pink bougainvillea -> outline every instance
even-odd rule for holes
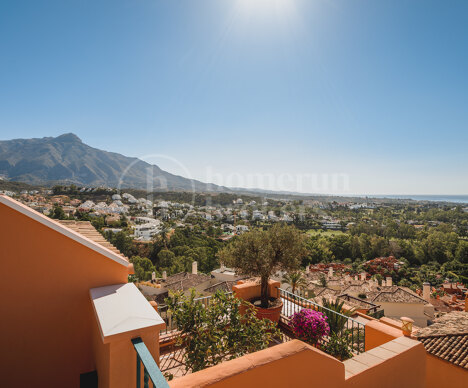
[[[301,311],[297,312],[291,316],[290,324],[297,338],[315,345],[323,337],[329,334],[330,330],[327,321],[327,317],[323,313],[309,309],[302,309]]]

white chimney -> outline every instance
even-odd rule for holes
[[[193,261],[195,262],[192,262],[192,274],[197,275],[197,261]]]
[[[355,275],[355,281],[359,280],[358,279],[358,275]]]
[[[329,267],[328,276],[330,278],[334,277],[333,276],[333,267]]]
[[[164,271],[162,273],[162,279],[165,280],[167,279],[167,273],[168,272]]]
[[[306,267],[306,272],[305,270],[306,274],[308,274],[310,273],[310,268],[308,264]]]
[[[154,282],[156,278],[156,273],[154,272],[152,272],[152,282]]]
[[[386,286],[388,287],[392,286],[392,277],[388,276],[386,278]]]
[[[430,294],[431,288],[430,283],[426,282],[424,282],[423,285],[423,299],[427,301],[428,302],[430,302]]]
[[[359,275],[361,275],[361,281],[365,281],[366,279],[366,272],[363,272]]]
[[[225,271],[225,267],[226,268],[223,262],[221,262],[220,265],[220,269],[221,271]],[[193,269],[193,262],[192,264],[192,271]]]

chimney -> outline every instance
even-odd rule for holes
[[[310,273],[310,267],[308,264],[306,267],[306,272],[305,270],[306,274],[308,274]]]
[[[224,271],[226,267],[225,267],[223,262],[221,262],[220,265],[220,270],[223,271]],[[193,269],[193,263],[192,265],[192,271]]]
[[[366,279],[366,272],[363,272],[359,275],[361,275],[361,281],[365,281]]]
[[[388,276],[386,278],[386,286],[391,287],[392,285],[392,277]]]
[[[334,277],[333,276],[333,267],[329,267],[328,276],[330,278]]]
[[[197,275],[197,261],[193,261],[195,262],[192,262],[192,274]]]
[[[428,302],[430,302],[430,298],[431,288],[430,283],[426,282],[424,282],[423,285],[423,299],[427,301]]]
[[[167,272],[165,271],[163,271],[162,275],[162,279],[165,280],[167,279]]]
[[[153,283],[156,279],[156,273],[154,272],[152,272],[152,281]]]
[[[355,281],[359,280],[358,279],[358,275],[355,275]]]

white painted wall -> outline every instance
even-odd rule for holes
[[[425,308],[425,304],[409,303],[399,303],[381,302],[377,302],[384,310],[384,314],[386,317],[398,319],[402,317],[408,317],[414,320],[414,325],[421,327],[426,327],[428,318],[424,313]]]

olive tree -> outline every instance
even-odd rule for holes
[[[294,271],[298,269],[302,259],[307,253],[305,246],[305,236],[293,226],[275,224],[272,228],[267,231],[256,229],[241,235],[219,252],[219,256],[221,261],[237,270],[243,274],[260,278],[261,286],[261,307],[267,308],[269,296],[268,293],[268,281],[271,275],[277,270]]]

